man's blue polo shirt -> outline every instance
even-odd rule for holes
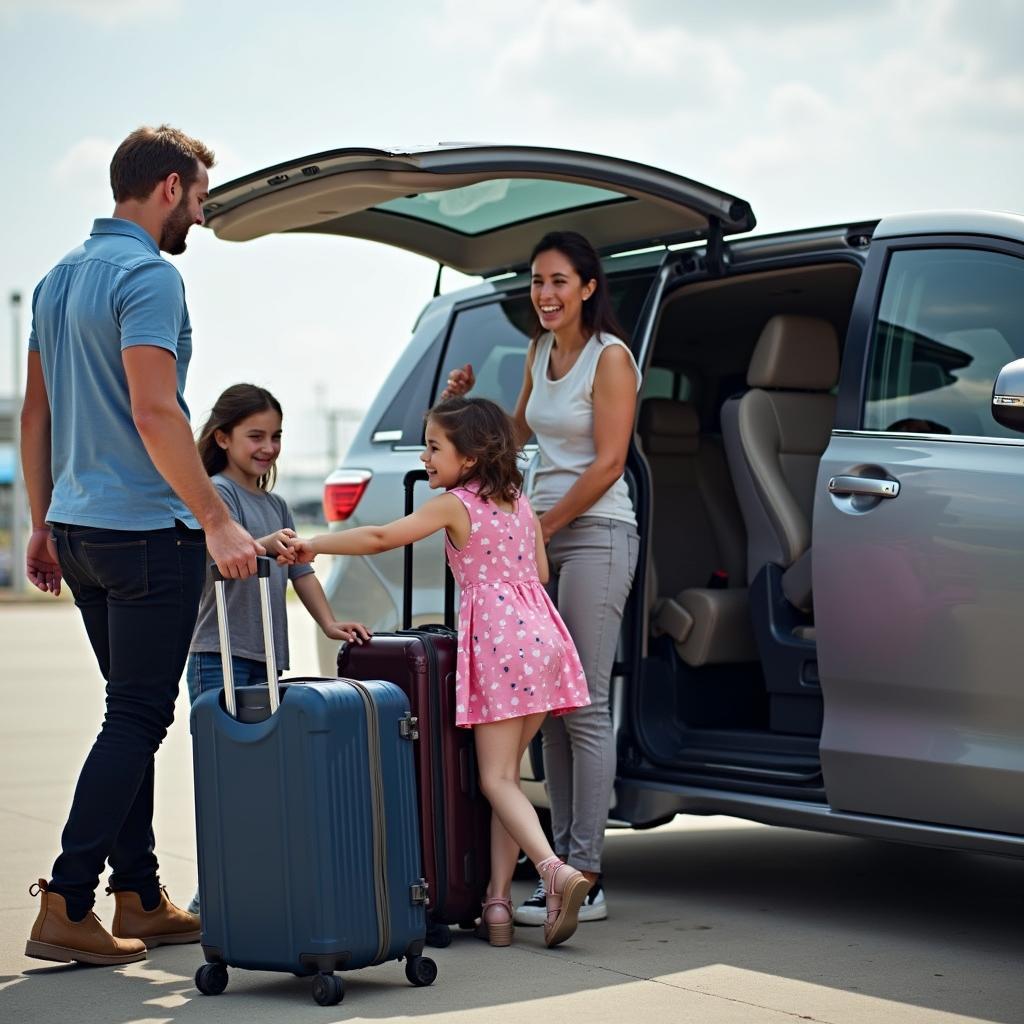
[[[121,351],[131,346],[146,345],[167,349],[176,359],[177,400],[187,420],[188,411],[183,394],[192,347],[190,325],[182,280],[176,268],[162,258],[155,240],[141,227],[123,218],[96,219],[89,239],[59,262],[38,285],[33,295],[30,351],[39,351],[50,406],[53,489],[47,521],[133,531],[169,528],[178,520],[195,529],[199,524],[153,465],[134,423]]]

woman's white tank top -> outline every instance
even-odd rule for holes
[[[539,450],[529,473],[528,498],[538,512],[548,511],[559,501],[595,459],[593,393],[594,379],[601,354],[611,346],[621,346],[628,354],[635,374],[638,392],[642,377],[631,352],[622,340],[611,335],[594,335],[589,339],[571,369],[559,380],[549,380],[549,360],[555,337],[549,332],[538,338],[532,368],[532,391],[525,410],[526,420],[536,437]],[[635,525],[635,514],[624,477],[620,477],[584,514],[620,520]]]

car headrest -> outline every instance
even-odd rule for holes
[[[747,379],[748,386],[754,388],[828,391],[837,383],[839,368],[839,346],[835,330],[829,322],[821,318],[790,314],[780,314],[771,317],[763,327],[748,368]]]
[[[683,454],[695,454],[699,445],[699,417],[693,403],[653,397],[643,400],[639,413],[638,430],[646,453],[650,455]]]

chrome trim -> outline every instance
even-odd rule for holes
[[[1024,447],[1024,438],[989,437],[976,435],[956,435],[898,432],[842,429],[834,429],[831,436],[838,437],[887,438],[899,440],[929,441],[947,443],[951,442],[979,444],[987,444]]]
[[[842,475],[828,479],[828,490],[831,494],[842,495],[864,495],[882,498],[896,498],[900,491],[900,484],[897,480],[861,477],[853,475]]]
[[[280,706],[280,691],[272,623],[270,588],[270,577],[260,576],[259,581],[262,625],[264,634],[264,644],[267,670],[270,714],[274,715]]]
[[[639,367],[643,368],[646,364],[648,352],[653,340],[654,332],[662,310],[662,301],[668,280],[674,272],[674,266],[666,261],[662,265],[657,274],[648,297],[650,301],[649,307],[650,311],[646,321],[642,326],[640,337],[634,341],[636,362]]]
[[[222,663],[223,683],[226,710],[232,718],[237,718],[237,708],[235,696],[231,648],[223,580],[214,580],[214,589]]]
[[[225,708],[232,718],[237,718],[237,708],[234,684],[232,653],[225,595],[225,580],[214,578],[214,590],[222,665]],[[270,714],[274,714],[280,707],[280,691],[272,624],[271,602],[268,576],[258,576],[261,614],[267,670]]]
[[[999,405],[1017,407],[1024,406],[1024,397],[1004,395],[994,395],[992,401],[993,405]]]
[[[391,442],[401,440],[403,432],[400,428],[393,430],[379,430],[374,432],[371,436],[371,443]]]
[[[335,484],[355,484],[362,483],[371,479],[373,475],[373,471],[366,469],[355,469],[343,468],[332,471],[325,480],[324,486]]]

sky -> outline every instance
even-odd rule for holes
[[[1024,5],[1011,0],[778,0],[586,0],[306,2],[163,0],[0,0],[0,94],[3,98],[0,289],[21,292],[27,307],[34,285],[56,260],[86,237],[94,217],[111,215],[108,162],[119,141],[138,125],[168,122],[205,141],[217,154],[213,185],[279,162],[345,146],[421,146],[450,141],[556,146],[628,158],[677,172],[749,200],[762,232],[876,218],[895,211],[966,207],[1024,212]],[[243,379],[275,391],[286,412],[282,473],[327,470],[327,410],[358,417],[404,349],[415,317],[433,292],[436,264],[369,242],[306,235],[229,244],[196,227],[176,264],[184,277],[193,326],[194,354],[186,396],[197,426],[222,388]],[[11,393],[14,324],[0,335],[0,394]],[[343,452],[351,427],[343,427],[336,441]],[[20,324],[21,347],[28,333],[27,308]]]

